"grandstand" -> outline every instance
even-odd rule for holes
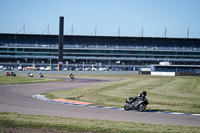
[[[104,36],[88,36],[68,35],[64,35],[63,58],[63,64],[64,64],[72,69],[76,67],[90,67],[94,66],[98,67],[105,66],[109,67],[113,70],[132,70],[138,67],[143,66],[147,66],[151,64],[158,64],[162,61],[168,61],[172,63],[172,65],[200,65],[200,39],[190,38],[168,38],[146,37],[126,37]],[[57,66],[58,62],[58,35],[50,35],[28,34],[8,34],[0,33],[0,65],[17,65],[21,64],[25,66],[29,66],[33,64],[37,66],[46,66],[50,64],[53,66]]]

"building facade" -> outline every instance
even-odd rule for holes
[[[68,35],[64,35],[63,56],[63,61],[64,67],[68,67],[72,66],[75,67],[94,66],[98,67],[103,66],[108,66],[114,69],[119,66],[127,70],[131,69],[135,66],[147,66],[151,64],[158,64],[163,61],[168,61],[172,63],[172,65],[200,65],[200,39],[184,38],[167,38],[145,37],[123,37],[101,36],[88,36]],[[38,65],[58,65],[58,57],[59,45],[58,41],[59,35],[49,35],[27,34],[6,34],[0,33],[0,65],[12,64],[16,64],[29,65],[33,64]]]

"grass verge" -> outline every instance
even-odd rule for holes
[[[65,79],[61,79],[47,78],[42,78],[26,77],[20,77],[4,76],[0,76],[0,84],[20,84],[29,83],[33,83],[48,82],[53,82],[62,81],[66,81]]]
[[[14,131],[20,131],[21,128],[29,129],[30,131],[28,132],[34,131],[49,132],[47,131],[56,132],[118,132],[122,133],[124,132],[128,133],[137,132],[143,133],[144,132],[154,132],[152,133],[159,132],[179,132],[183,133],[196,132],[200,131],[200,127],[183,126],[177,125],[176,126],[172,125],[166,125],[148,124],[131,122],[117,121],[102,120],[86,119],[70,118],[53,116],[33,115],[28,115],[16,113],[0,112],[0,132],[5,132],[9,130],[10,129],[14,129]]]
[[[110,78],[115,78],[122,79],[121,81],[106,83],[101,84],[97,85],[78,88],[74,89],[48,93],[45,96],[51,99],[58,98],[69,99],[88,102],[94,103],[94,105],[104,106],[119,107],[123,107],[124,103],[124,99],[136,96],[144,90],[146,90],[148,94],[147,95],[150,104],[148,105],[147,110],[153,110],[166,111],[175,112],[192,113],[196,113],[200,114],[200,96],[199,98],[200,92],[200,77],[174,77],[152,76],[148,76],[128,75],[124,76],[120,75],[91,75],[86,77],[105,78],[103,77]]]

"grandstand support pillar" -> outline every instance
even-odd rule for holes
[[[62,16],[60,17],[59,30],[59,48],[58,52],[59,50],[58,64],[58,70],[62,70],[63,62],[63,50],[64,38],[63,34],[64,30],[64,17]]]

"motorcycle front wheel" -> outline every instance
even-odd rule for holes
[[[146,110],[146,107],[147,105],[143,103],[141,103],[138,107],[138,111],[142,112]]]
[[[127,111],[131,110],[130,109],[129,105],[127,104],[124,105],[124,110]]]

